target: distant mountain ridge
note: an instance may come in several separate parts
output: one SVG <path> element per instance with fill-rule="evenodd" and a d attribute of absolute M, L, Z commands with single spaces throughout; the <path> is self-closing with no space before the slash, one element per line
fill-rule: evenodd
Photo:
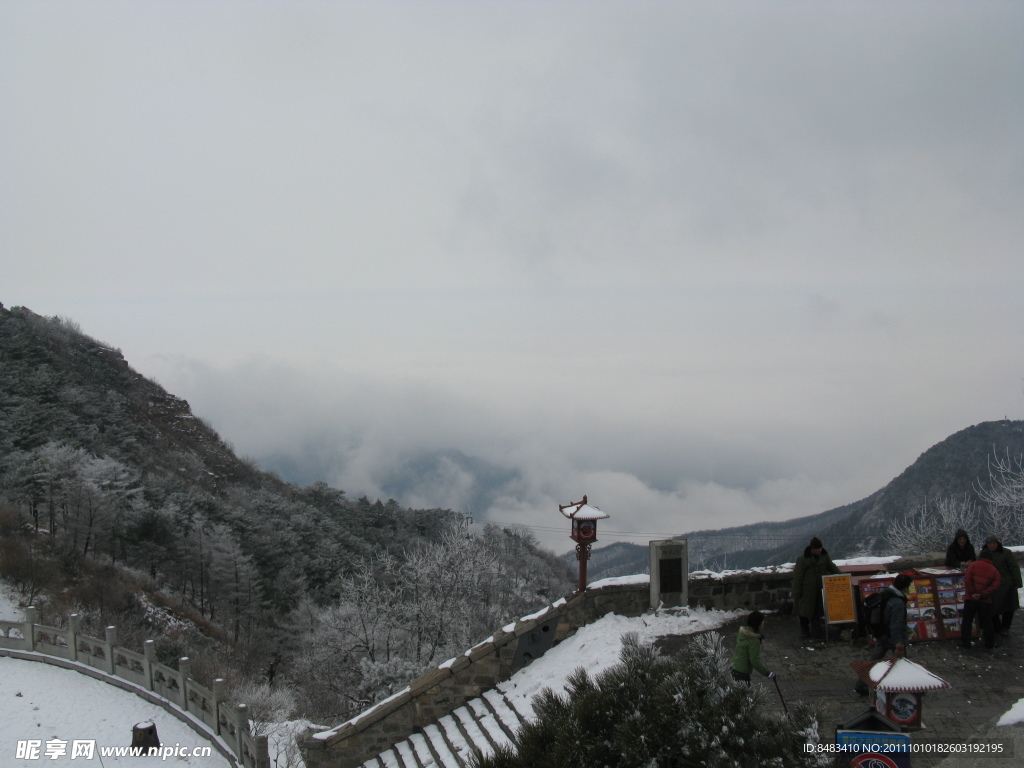
<path fill-rule="evenodd" d="M 715 530 L 704 530 L 678 534 L 688 539 L 690 568 L 743 568 L 792 562 L 802 552 L 812 536 L 821 537 L 832 558 L 888 554 L 885 535 L 890 525 L 930 500 L 946 497 L 978 499 L 977 488 L 989 480 L 989 461 L 995 454 L 1017 456 L 1024 454 L 1024 421 L 1002 420 L 982 423 L 961 430 L 928 449 L 910 466 L 883 488 L 858 501 L 817 514 L 786 521 L 760 523 Z M 648 565 L 648 548 L 642 545 L 617 543 L 594 551 L 588 568 L 592 579 L 646 572 Z M 572 565 L 576 556 L 570 552 L 562 558 Z"/>

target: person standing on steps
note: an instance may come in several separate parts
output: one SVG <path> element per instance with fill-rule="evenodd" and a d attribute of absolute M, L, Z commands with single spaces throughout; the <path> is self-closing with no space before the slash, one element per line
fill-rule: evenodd
<path fill-rule="evenodd" d="M 884 630 L 880 637 L 875 638 L 875 645 L 869 657 L 873 661 L 882 660 L 891 650 L 897 658 L 904 656 L 907 643 L 907 598 L 906 591 L 912 582 L 912 577 L 902 572 L 883 591 L 887 599 L 884 606 Z M 858 680 L 856 690 L 859 695 L 867 695 L 869 688 L 863 681 Z"/>
<path fill-rule="evenodd" d="M 824 607 L 822 593 L 822 577 L 831 574 L 840 574 L 840 570 L 831 560 L 820 539 L 814 536 L 804 551 L 803 555 L 797 558 L 794 569 L 792 593 L 794 608 L 799 617 L 802 636 L 820 638 L 825 636 L 819 621 L 824 615 Z"/>
<path fill-rule="evenodd" d="M 945 559 L 945 566 L 948 568 L 965 568 L 969 562 L 976 560 L 977 556 L 974 548 L 969 539 L 967 532 L 963 529 L 958 529 L 953 540 L 947 549 Z"/>
<path fill-rule="evenodd" d="M 755 670 L 773 681 L 777 675 L 767 669 L 760 658 L 761 648 L 765 618 L 761 612 L 755 610 L 749 614 L 744 626 L 740 628 L 732 660 L 732 676 L 735 681 L 751 686 L 751 672 Z"/>
<path fill-rule="evenodd" d="M 1019 608 L 1019 589 L 1023 586 L 1021 568 L 1014 554 L 1003 547 L 998 537 L 993 535 L 986 539 L 985 548 L 991 552 L 992 562 L 1000 573 L 1000 585 L 993 597 L 993 628 L 996 633 L 1004 636 L 1008 635 L 1015 611 Z"/>
<path fill-rule="evenodd" d="M 966 596 L 961 627 L 960 646 L 965 649 L 972 647 L 971 634 L 975 618 L 977 618 L 981 628 L 983 642 L 986 649 L 994 649 L 993 602 L 993 597 L 1000 585 L 1000 574 L 993 562 L 993 551 L 987 545 L 981 552 L 978 560 L 969 565 L 964 577 Z"/>

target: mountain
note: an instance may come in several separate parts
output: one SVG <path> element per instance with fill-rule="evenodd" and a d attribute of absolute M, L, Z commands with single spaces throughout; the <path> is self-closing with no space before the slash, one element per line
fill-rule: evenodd
<path fill-rule="evenodd" d="M 61 624 L 72 611 L 81 614 L 84 631 L 102 636 L 104 627 L 116 623 L 122 644 L 139 647 L 144 639 L 156 639 L 159 660 L 172 664 L 181 656 L 220 659 L 220 674 L 241 681 L 265 673 L 277 692 L 290 685 L 298 711 L 311 719 L 345 717 L 503 625 L 572 589 L 571 575 L 557 557 L 539 549 L 529 534 L 492 525 L 471 533 L 462 514 L 448 509 L 407 509 L 390 500 L 353 499 L 320 481 L 297 487 L 243 459 L 181 399 L 132 369 L 119 350 L 85 335 L 73 321 L 0 305 L 0 577 L 16 586 L 22 601 L 39 606 L 43 623 Z M 201 676 L 213 668 L 199 665 L 192 672 Z"/>
<path fill-rule="evenodd" d="M 114 455 L 150 475 L 181 472 L 181 463 L 199 471 L 188 479 L 203 489 L 215 490 L 219 482 L 255 481 L 277 485 L 271 477 L 259 477 L 252 466 L 240 460 L 209 426 L 192 414 L 188 404 L 131 369 L 118 349 L 112 348 L 82 334 L 75 323 L 66 319 L 41 317 L 24 308 L 4 309 L 0 303 L 0 358 L 3 374 L 0 396 L 0 454 L 33 450 L 49 442 L 67 441 L 94 454 Z"/>
<path fill-rule="evenodd" d="M 697 531 L 679 535 L 688 539 L 690 569 L 742 568 L 791 562 L 801 553 L 812 536 L 821 537 L 832 558 L 891 553 L 886 534 L 890 526 L 926 504 L 945 498 L 979 500 L 978 489 L 989 481 L 989 461 L 997 455 L 1016 457 L 1024 454 L 1024 421 L 1001 420 L 974 425 L 958 432 L 925 451 L 915 462 L 883 488 L 856 502 L 817 514 L 782 522 L 759 523 L 723 529 Z M 614 544 L 594 551 L 588 567 L 591 579 L 630 573 L 646 572 L 648 568 L 648 547 L 629 544 Z M 570 553 L 561 557 L 574 568 L 575 556 Z"/>
<path fill-rule="evenodd" d="M 454 512 L 442 510 L 404 511 L 397 504 L 346 499 L 343 492 L 319 484 L 297 489 L 236 455 L 231 447 L 182 400 L 132 369 L 118 350 L 84 335 L 72 320 L 42 317 L 20 306 L 7 310 L 0 305 L 0 458 L 4 472 L 0 491 L 10 504 L 30 510 L 35 524 L 54 533 L 61 529 L 78 541 L 77 555 L 104 554 L 113 562 L 141 568 L 193 595 L 202 613 L 218 613 L 215 567 L 208 552 L 193 551 L 202 545 L 237 554 L 244 569 L 260 585 L 247 600 L 250 616 L 259 609 L 286 610 L 308 590 L 321 591 L 341 574 L 349 561 L 381 547 L 404 548 L 416 535 L 435 540 L 445 525 L 459 519 Z M 211 541 L 203 541 L 192 534 L 211 532 Z M 237 600 L 225 598 L 234 613 L 239 609 Z M 210 561 L 209 574 L 198 565 Z"/>

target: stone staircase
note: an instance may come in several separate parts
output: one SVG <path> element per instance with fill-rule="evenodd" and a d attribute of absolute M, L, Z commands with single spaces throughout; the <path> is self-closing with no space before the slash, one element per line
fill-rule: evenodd
<path fill-rule="evenodd" d="M 503 694 L 496 690 L 491 690 L 460 707 L 374 758 L 363 763 L 361 768 L 467 768 L 474 753 L 491 754 L 497 746 L 510 744 L 512 735 L 533 713 L 521 713 Z"/>

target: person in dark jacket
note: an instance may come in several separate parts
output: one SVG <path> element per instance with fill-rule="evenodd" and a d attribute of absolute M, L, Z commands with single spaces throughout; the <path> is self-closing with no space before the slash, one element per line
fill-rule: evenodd
<path fill-rule="evenodd" d="M 1023 585 L 1020 565 L 1013 553 L 1003 547 L 999 538 L 993 535 L 987 538 L 985 546 L 991 553 L 992 561 L 1000 575 L 1000 586 L 993 596 L 993 630 L 1002 635 L 1008 635 L 1015 611 L 1019 608 L 1019 590 Z"/>
<path fill-rule="evenodd" d="M 752 671 L 755 670 L 773 681 L 776 677 L 775 672 L 770 672 L 762 662 L 760 656 L 765 618 L 763 614 L 755 610 L 748 617 L 744 625 L 740 628 L 732 660 L 732 675 L 734 680 L 750 685 Z"/>
<path fill-rule="evenodd" d="M 993 597 L 1000 585 L 1000 573 L 992 561 L 992 551 L 987 547 L 982 549 L 979 559 L 969 565 L 964 577 L 966 594 L 961 631 L 960 645 L 964 648 L 972 648 L 971 634 L 976 616 L 980 625 L 985 649 L 994 649 L 993 604 Z"/>
<path fill-rule="evenodd" d="M 905 655 L 907 636 L 907 598 L 906 591 L 912 582 L 912 577 L 902 572 L 884 590 L 888 595 L 884 610 L 885 632 L 879 637 L 875 638 L 875 645 L 869 657 L 870 660 L 881 660 L 891 651 L 898 657 Z M 867 684 L 858 679 L 855 690 L 862 695 L 866 695 L 869 691 Z"/>
<path fill-rule="evenodd" d="M 825 636 L 818 620 L 825 615 L 822 593 L 822 576 L 832 574 L 839 574 L 840 570 L 831 560 L 820 539 L 814 537 L 805 549 L 804 554 L 796 559 L 794 570 L 792 593 L 794 608 L 800 620 L 802 636 L 819 638 Z"/>
<path fill-rule="evenodd" d="M 977 559 L 975 550 L 969 539 L 967 532 L 963 529 L 959 529 L 956 533 L 953 540 L 947 549 L 945 559 L 945 566 L 948 568 L 960 568 Z"/>

